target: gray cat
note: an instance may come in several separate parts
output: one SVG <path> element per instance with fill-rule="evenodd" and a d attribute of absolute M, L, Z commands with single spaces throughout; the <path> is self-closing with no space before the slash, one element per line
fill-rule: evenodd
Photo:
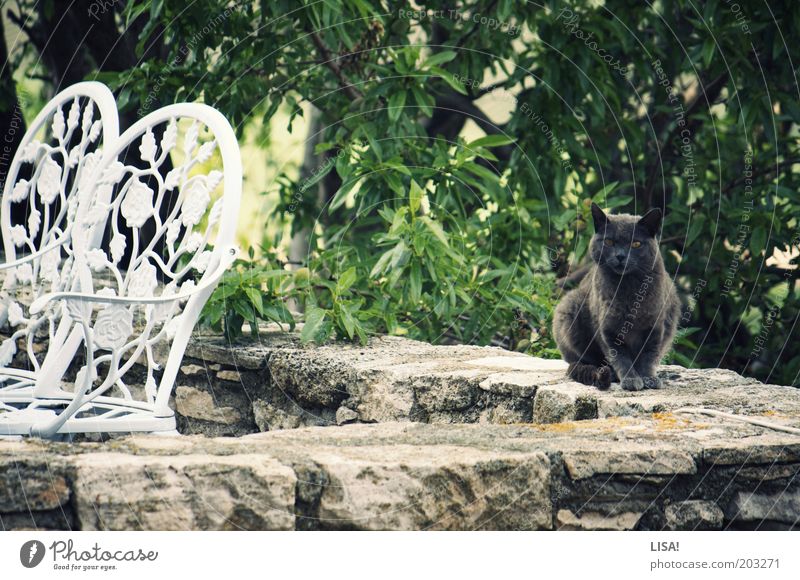
<path fill-rule="evenodd" d="M 566 294 L 555 309 L 553 326 L 554 338 L 563 357 L 569 364 L 568 374 L 574 380 L 604 389 L 619 380 L 623 389 L 638 390 L 664 386 L 655 373 L 656 367 L 671 346 L 680 314 L 680 303 L 673 283 L 665 270 L 657 239 L 661 222 L 661 210 L 653 209 L 641 217 L 630 215 L 606 215 L 599 206 L 593 203 L 591 208 L 595 232 L 590 244 L 590 254 L 594 263 L 576 288 Z"/>

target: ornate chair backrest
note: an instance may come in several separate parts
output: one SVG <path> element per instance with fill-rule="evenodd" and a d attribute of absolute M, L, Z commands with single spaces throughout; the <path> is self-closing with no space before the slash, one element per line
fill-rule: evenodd
<path fill-rule="evenodd" d="M 52 340 L 57 327 L 56 321 L 40 316 L 28 316 L 25 305 L 45 293 L 69 287 L 70 266 L 61 264 L 62 257 L 67 257 L 68 241 L 82 195 L 85 201 L 90 188 L 93 171 L 100 163 L 103 153 L 102 148 L 112 146 L 117 140 L 119 131 L 117 107 L 113 95 L 105 85 L 97 82 L 82 82 L 68 88 L 51 99 L 29 126 L 10 165 L 4 184 L 0 213 L 0 224 L 6 261 L 0 267 L 4 275 L 0 324 L 9 321 L 11 336 L 0 344 L 0 367 L 8 367 L 17 351 L 17 339 L 24 339 L 29 369 L 35 372 L 40 368 L 42 355 L 33 348 L 36 335 L 49 329 Z M 89 240 L 92 245 L 100 245 L 100 233 Z"/>
<path fill-rule="evenodd" d="M 159 430 L 157 418 L 173 418 L 168 401 L 183 354 L 201 310 L 224 266 L 230 265 L 242 186 L 241 160 L 236 136 L 224 116 L 213 108 L 198 104 L 178 104 L 165 107 L 146 116 L 125 132 L 97 169 L 91 204 L 80 205 L 71 239 L 77 273 L 72 288 L 97 298 L 52 300 L 44 313 L 63 310 L 83 332 L 87 364 L 79 370 L 70 400 L 80 399 L 80 408 L 68 427 L 71 432 L 86 430 L 114 431 Z M 173 338 L 166 365 L 159 379 L 155 345 L 166 338 Z M 109 251 L 91 245 L 98 228 L 105 228 Z M 149 298 L 178 296 L 160 304 L 145 303 Z M 51 384 L 56 377 L 45 371 L 42 382 Z M 98 298 L 116 298 L 112 303 L 98 302 Z M 37 390 L 47 390 L 47 384 L 37 385 Z"/>

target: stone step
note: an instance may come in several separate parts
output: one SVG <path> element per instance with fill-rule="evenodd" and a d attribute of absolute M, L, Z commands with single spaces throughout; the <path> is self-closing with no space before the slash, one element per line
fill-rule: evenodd
<path fill-rule="evenodd" d="M 214 435 L 240 435 L 253 432 L 301 427 L 398 421 L 490 424 L 549 423 L 611 417 L 644 417 L 688 406 L 755 415 L 795 425 L 800 414 L 800 389 L 765 384 L 727 370 L 662 366 L 658 373 L 665 383 L 665 389 L 631 392 L 620 390 L 618 383 L 606 392 L 568 380 L 564 361 L 542 359 L 491 347 L 459 346 L 436 346 L 399 337 L 374 337 L 367 346 L 341 344 L 301 346 L 298 335 L 265 329 L 258 340 L 244 340 L 233 347 L 221 338 L 197 336 L 191 343 L 176 383 L 175 402 L 181 432 Z"/>
<path fill-rule="evenodd" d="M 292 429 L 229 438 L 136 436 L 99 443 L 57 443 L 34 440 L 0 441 L 0 528 L 5 529 L 157 530 L 180 529 L 362 529 L 366 530 L 469 529 L 787 529 L 798 526 L 800 494 L 800 437 L 715 418 L 693 420 L 664 413 L 647 417 L 621 417 L 536 425 L 455 425 L 400 422 Z"/>

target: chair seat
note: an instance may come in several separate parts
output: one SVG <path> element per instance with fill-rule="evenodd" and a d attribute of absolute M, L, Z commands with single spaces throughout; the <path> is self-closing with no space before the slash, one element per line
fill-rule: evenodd
<path fill-rule="evenodd" d="M 32 371 L 8 368 L 0 368 L 0 402 L 5 403 L 21 403 L 30 402 L 33 397 L 33 390 L 36 379 L 36 374 Z"/>
<path fill-rule="evenodd" d="M 177 428 L 174 415 L 163 417 L 154 416 L 152 406 L 133 401 L 124 402 L 118 399 L 107 397 L 100 397 L 83 405 L 58 430 L 56 434 L 110 432 L 108 433 L 149 432 L 173 432 Z M 13 435 L 31 435 L 31 426 L 44 424 L 55 418 L 72 400 L 68 397 L 48 400 L 38 399 L 22 408 L 17 408 L 4 401 L 0 401 L 0 436 Z"/>

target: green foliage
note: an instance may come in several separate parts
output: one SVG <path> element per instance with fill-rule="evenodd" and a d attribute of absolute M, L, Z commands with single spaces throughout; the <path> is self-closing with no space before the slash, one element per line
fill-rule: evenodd
<path fill-rule="evenodd" d="M 230 270 L 224 274 L 222 279 L 210 297 L 202 313 L 202 322 L 213 328 L 224 331 L 228 338 L 233 339 L 241 335 L 243 324 L 248 323 L 252 336 L 258 336 L 258 324 L 260 320 L 274 322 L 294 328 L 295 322 L 285 304 L 285 298 L 287 283 L 290 277 L 284 269 L 272 267 L 267 261 L 253 262 L 251 250 L 250 261 L 238 260 Z"/>
<path fill-rule="evenodd" d="M 784 383 L 797 382 L 800 352 L 789 347 L 800 300 L 796 272 L 767 260 L 775 251 L 797 246 L 800 213 L 797 85 L 790 62 L 800 62 L 800 46 L 780 32 L 800 27 L 800 4 L 792 0 L 738 3 L 667 0 L 653 4 L 621 0 L 530 3 L 500 0 L 459 3 L 453 17 L 453 2 L 426 2 L 427 17 L 402 5 L 371 0 L 230 3 L 220 0 L 180 3 L 148 1 L 127 2 L 129 19 L 146 14 L 155 23 L 141 32 L 140 51 L 151 33 L 162 32 L 166 54 L 104 79 L 114 82 L 128 108 L 141 107 L 156 86 L 161 99 L 200 99 L 221 109 L 240 130 L 257 115 L 268 123 L 283 106 L 292 127 L 312 103 L 313 165 L 277 180 L 281 200 L 272 219 L 290 222 L 293 234 L 315 233 L 298 271 L 250 263 L 227 276 L 205 311 L 206 322 L 234 327 L 257 318 L 287 320 L 283 304 L 294 299 L 305 312 L 304 340 L 336 337 L 363 341 L 372 332 L 397 333 L 432 341 L 496 343 L 545 355 L 555 355 L 548 328 L 555 301 L 554 281 L 584 260 L 591 232 L 588 199 L 618 210 L 640 213 L 653 206 L 667 208 L 662 250 L 684 296 L 699 290 L 684 326 L 702 329 L 677 339 L 672 361 L 730 367 Z M 468 143 L 461 130 L 468 118 L 488 135 Z M 511 112 L 507 122 L 493 124 L 485 111 L 493 107 Z M 481 24 L 481 15 L 503 25 Z"/>

